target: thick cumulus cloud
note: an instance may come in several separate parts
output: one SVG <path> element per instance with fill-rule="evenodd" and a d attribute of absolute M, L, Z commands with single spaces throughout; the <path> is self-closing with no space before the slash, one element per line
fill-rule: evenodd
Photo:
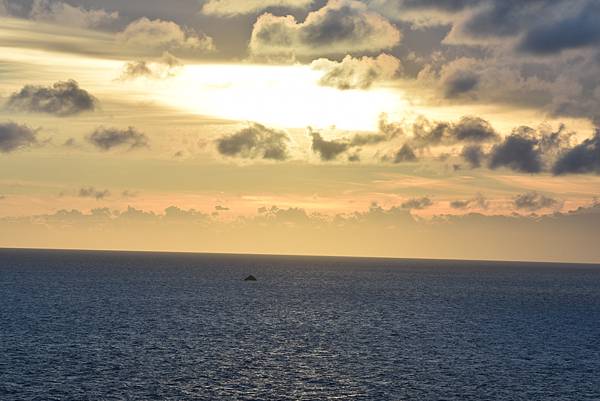
<path fill-rule="evenodd" d="M 81 188 L 78 192 L 78 196 L 84 198 L 92 198 L 97 200 L 101 200 L 106 198 L 110 196 L 110 191 L 105 189 L 106 190 L 99 190 L 93 187 L 83 187 L 85 188 Z"/>
<path fill-rule="evenodd" d="M 87 137 L 87 140 L 96 147 L 101 150 L 106 151 L 118 148 L 124 148 L 131 150 L 148 147 L 149 143 L 148 137 L 133 127 L 125 129 L 98 127 L 92 134 Z"/>
<path fill-rule="evenodd" d="M 54 0 L 34 0 L 32 6 L 29 16 L 32 20 L 48 22 L 59 24 L 65 26 L 71 26 L 83 28 L 100 28 L 109 26 L 119 19 L 119 12 L 109 12 L 103 9 L 93 9 L 89 10 L 82 7 L 76 7 L 62 1 Z"/>
<path fill-rule="evenodd" d="M 337 54 L 356 52 L 371 52 L 393 48 L 401 41 L 401 33 L 391 22 L 381 15 L 369 10 L 365 4 L 355 0 L 330 0 L 324 7 L 316 11 L 309 13 L 304 22 L 299 23 L 293 16 L 277 16 L 267 13 L 259 17 L 254 25 L 249 48 L 254 55 L 274 55 L 289 54 L 302 56 Z"/>
<path fill-rule="evenodd" d="M 328 59 L 319 59 L 312 62 L 311 67 L 324 73 L 319 82 L 319 85 L 333 87 L 341 90 L 356 89 L 369 89 L 375 82 L 392 79 L 400 71 L 402 66 L 400 60 L 393 56 L 384 53 L 375 58 L 371 57 L 354 58 L 348 54 L 341 62 L 332 61 Z"/>
<path fill-rule="evenodd" d="M 552 164 L 560 154 L 567 155 L 573 133 L 566 131 L 564 125 L 561 125 L 558 130 L 554 131 L 546 127 L 541 127 L 538 131 L 525 126 L 514 129 L 512 133 L 501 142 L 493 147 L 489 155 L 489 168 L 494 169 L 505 167 L 519 172 L 530 173 L 539 173 L 547 169 L 548 165 Z"/>
<path fill-rule="evenodd" d="M 311 5 L 315 0 L 228 0 L 207 0 L 202 7 L 202 12 L 206 15 L 229 17 L 244 14 L 252 14 L 271 7 L 275 7 L 295 9 L 302 9 Z"/>
<path fill-rule="evenodd" d="M 37 144 L 37 131 L 25 125 L 21 125 L 11 122 L 0 123 L 0 153 L 8 153 Z"/>
<path fill-rule="evenodd" d="M 430 198 L 426 197 L 422 197 L 420 198 L 413 198 L 406 201 L 401 204 L 402 209 L 419 210 L 425 209 L 433 205 L 433 201 Z"/>
<path fill-rule="evenodd" d="M 239 131 L 239 132 L 219 138 L 216 142 L 218 152 L 223 156 L 244 158 L 249 159 L 261 159 L 282 161 L 288 159 L 288 147 L 289 137 L 283 132 L 271 129 L 259 124 L 252 124 L 252 125 Z"/>
<path fill-rule="evenodd" d="M 498 140 L 499 136 L 490 123 L 485 120 L 478 117 L 468 116 L 464 116 L 457 123 L 441 122 L 432 122 L 424 118 L 420 118 L 413 124 L 413 135 L 412 142 L 415 147 L 425 147 L 445 145 L 452 145 L 460 143 L 480 143 L 493 142 Z"/>
<path fill-rule="evenodd" d="M 158 19 L 152 20 L 144 17 L 132 22 L 121 32 L 116 36 L 119 42 L 129 47 L 144 49 L 154 49 L 160 51 L 172 51 L 209 52 L 214 50 L 213 38 L 199 33 L 190 28 L 182 27 L 175 22 Z"/>
<path fill-rule="evenodd" d="M 83 112 L 95 110 L 98 102 L 95 97 L 85 90 L 80 88 L 77 82 L 73 80 L 58 82 L 50 87 L 28 85 L 10 96 L 6 104 L 8 110 L 20 112 L 45 113 L 63 117 L 79 114 Z"/>
<path fill-rule="evenodd" d="M 558 159 L 553 167 L 553 171 L 554 175 L 572 174 L 593 173 L 600 174 L 600 129 L 597 129 L 593 137 L 585 140 L 581 143 L 563 152 Z"/>
<path fill-rule="evenodd" d="M 442 44 L 459 46 L 432 46 L 433 56 L 420 58 L 421 70 L 419 77 L 429 89 L 432 85 L 439 90 L 429 101 L 439 102 L 439 95 L 454 103 L 498 104 L 537 109 L 554 117 L 574 117 L 600 121 L 600 83 L 598 79 L 600 71 L 597 55 L 600 42 L 600 3 L 596 0 L 477 0 L 457 3 L 420 1 L 418 5 L 403 1 L 370 0 L 369 4 L 396 3 L 397 18 L 403 19 L 402 14 L 410 16 L 415 13 L 428 14 L 444 13 L 443 23 L 452 27 L 449 33 L 443 40 Z"/>
<path fill-rule="evenodd" d="M 531 192 L 518 195 L 514 198 L 514 207 L 520 210 L 537 211 L 542 209 L 551 208 L 555 208 L 561 206 L 562 202 L 558 201 L 558 200 L 544 195 L 537 192 Z"/>
<path fill-rule="evenodd" d="M 501 143 L 494 146 L 491 151 L 489 165 L 490 169 L 496 169 L 501 167 L 505 167 L 519 172 L 530 173 L 539 173 L 543 170 L 542 154 L 538 146 L 538 141 L 532 137 L 527 137 L 517 133 L 514 133 L 509 136 Z"/>
<path fill-rule="evenodd" d="M 590 1 L 579 13 L 573 16 L 567 16 L 563 19 L 548 21 L 536 26 L 527 32 L 519 45 L 519 49 L 523 51 L 541 55 L 558 53 L 564 50 L 578 48 L 595 45 L 600 43 L 600 26 L 599 22 L 600 14 L 600 4 L 596 2 Z"/>

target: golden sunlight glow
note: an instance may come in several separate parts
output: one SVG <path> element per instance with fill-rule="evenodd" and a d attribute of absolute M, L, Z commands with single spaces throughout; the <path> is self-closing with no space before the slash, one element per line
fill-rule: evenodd
<path fill-rule="evenodd" d="M 376 130 L 378 117 L 382 112 L 392 114 L 401 110 L 406 103 L 398 92 L 380 88 L 364 91 L 351 90 L 343 91 L 318 85 L 320 73 L 307 67 L 297 66 L 206 65 L 185 66 L 177 76 L 160 83 L 139 80 L 133 83 L 140 89 L 140 85 L 152 85 L 151 97 L 158 102 L 197 114 L 208 115 L 235 120 L 256 121 L 266 125 L 289 128 L 303 128 L 309 126 L 321 128 L 335 126 L 340 129 L 361 130 Z"/>

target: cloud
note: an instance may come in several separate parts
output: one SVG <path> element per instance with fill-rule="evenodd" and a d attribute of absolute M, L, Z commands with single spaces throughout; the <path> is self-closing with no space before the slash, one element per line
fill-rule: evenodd
<path fill-rule="evenodd" d="M 202 13 L 206 15 L 225 17 L 230 17 L 242 14 L 252 14 L 271 7 L 276 7 L 296 9 L 301 9 L 309 7 L 315 0 L 228 0 L 207 0 L 202 7 Z"/>
<path fill-rule="evenodd" d="M 123 31 L 116 35 L 119 42 L 129 47 L 145 49 L 154 49 L 162 52 L 167 51 L 174 51 L 181 50 L 195 52 L 210 52 L 215 50 L 212 38 L 208 36 L 198 33 L 190 28 L 182 27 L 174 22 L 157 19 L 153 20 L 144 17 L 130 23 Z"/>
<path fill-rule="evenodd" d="M 98 102 L 97 99 L 85 90 L 80 88 L 77 82 L 72 80 L 55 83 L 52 87 L 48 87 L 28 85 L 24 87 L 18 92 L 12 94 L 9 98 L 5 106 L 9 111 L 40 113 L 52 114 L 61 117 L 76 115 L 88 111 L 95 111 Z"/>
<path fill-rule="evenodd" d="M 216 205 L 215 208 L 216 211 L 228 211 L 231 210 L 227 207 L 225 207 L 221 205 Z"/>
<path fill-rule="evenodd" d="M 591 2 L 576 15 L 559 20 L 549 21 L 541 24 L 528 31 L 519 44 L 519 50 L 535 54 L 542 55 L 554 54 L 569 49 L 573 49 L 600 44 L 600 24 L 598 23 L 600 16 L 600 5 L 596 2 Z"/>
<path fill-rule="evenodd" d="M 154 79 L 164 79 L 172 77 L 176 75 L 183 64 L 175 57 L 166 51 L 161 58 L 154 62 L 150 62 L 142 60 L 127 62 L 124 67 L 120 79 L 123 80 L 130 80 L 144 77 Z"/>
<path fill-rule="evenodd" d="M 581 143 L 563 152 L 553 166 L 552 171 L 555 175 L 593 173 L 600 174 L 600 129 L 597 129 L 593 137 L 585 140 Z"/>
<path fill-rule="evenodd" d="M 21 125 L 11 122 L 4 123 L 0 123 L 0 153 L 8 153 L 34 145 L 38 142 L 36 137 L 37 135 L 37 131 L 25 125 Z"/>
<path fill-rule="evenodd" d="M 316 70 L 323 71 L 324 74 L 319 81 L 319 85 L 333 87 L 341 90 L 358 89 L 369 89 L 375 82 L 392 79 L 402 68 L 401 62 L 395 57 L 384 53 L 375 58 L 365 56 L 361 58 L 354 58 L 348 54 L 341 62 L 332 61 L 328 59 L 319 59 L 312 62 L 311 67 Z"/>
<path fill-rule="evenodd" d="M 121 196 L 124 198 L 133 198 L 138 196 L 138 192 L 129 190 L 124 190 L 123 192 L 122 190 Z"/>
<path fill-rule="evenodd" d="M 6 0 L 0 0 L 0 16 L 6 16 L 10 15 L 9 10 L 9 8 L 6 2 Z"/>
<path fill-rule="evenodd" d="M 396 163 L 413 162 L 417 161 L 417 157 L 410 145 L 406 144 L 404 144 L 398 151 L 394 156 L 393 162 Z"/>
<path fill-rule="evenodd" d="M 538 142 L 535 138 L 525 136 L 519 133 L 514 133 L 505 138 L 503 142 L 494 146 L 491 151 L 489 165 L 490 169 L 496 169 L 502 167 L 506 167 L 516 171 L 527 173 L 539 173 L 543 170 L 542 155 L 538 147 Z"/>
<path fill-rule="evenodd" d="M 352 151 L 355 151 L 351 154 L 348 154 L 348 161 L 355 162 L 360 161 L 360 155 L 361 147 L 375 146 L 382 143 L 391 141 L 399 136 L 403 135 L 403 130 L 398 126 L 394 124 L 388 124 L 383 115 L 380 120 L 380 130 L 376 133 L 357 133 L 350 136 L 328 140 L 324 139 L 321 133 L 315 132 L 309 127 L 309 134 L 312 140 L 312 148 L 313 152 L 319 154 L 322 161 L 332 161 L 342 154 Z"/>
<path fill-rule="evenodd" d="M 466 116 L 460 119 L 457 123 L 441 122 L 433 123 L 422 117 L 417 120 L 413 125 L 413 135 L 412 142 L 415 147 L 425 147 L 445 145 L 451 145 L 459 143 L 478 143 L 493 142 L 499 140 L 499 135 L 487 121 L 478 117 Z"/>
<path fill-rule="evenodd" d="M 555 199 L 543 195 L 537 192 L 528 192 L 530 193 L 521 194 L 515 197 L 514 201 L 514 205 L 517 209 L 521 210 L 536 211 L 542 209 L 560 206 L 563 204 Z"/>
<path fill-rule="evenodd" d="M 32 6 L 29 16 L 31 20 L 49 22 L 66 26 L 70 26 L 82 28 L 99 28 L 108 26 L 115 22 L 119 17 L 119 12 L 108 12 L 102 9 L 89 10 L 81 7 L 76 7 L 64 2 L 56 0 L 34 0 Z"/>
<path fill-rule="evenodd" d="M 401 204 L 402 209 L 408 209 L 413 210 L 411 209 L 421 210 L 429 207 L 433 205 L 433 203 L 431 199 L 427 197 L 423 197 L 419 198 L 413 198 L 406 201 Z"/>
<path fill-rule="evenodd" d="M 484 157 L 485 159 L 485 154 L 480 145 L 469 145 L 462 148 L 461 157 L 468 163 L 471 168 L 477 168 L 481 167 Z"/>
<path fill-rule="evenodd" d="M 78 196 L 84 198 L 93 198 L 97 200 L 101 200 L 109 196 L 110 196 L 110 192 L 107 190 L 98 190 L 93 187 L 84 187 L 86 188 L 81 188 L 78 193 Z"/>
<path fill-rule="evenodd" d="M 221 155 L 231 157 L 237 157 L 249 159 L 262 159 L 282 161 L 288 159 L 288 150 L 287 146 L 289 139 L 285 133 L 271 129 L 259 124 L 254 123 L 249 127 L 245 128 L 238 132 L 230 135 L 226 135 L 220 138 L 216 141 L 218 151 Z"/>
<path fill-rule="evenodd" d="M 445 96 L 448 98 L 454 98 L 471 91 L 475 89 L 479 83 L 480 79 L 479 75 L 471 71 L 458 71 L 453 74 L 447 77 L 443 82 L 445 90 Z"/>
<path fill-rule="evenodd" d="M 350 147 L 350 143 L 345 140 L 325 140 L 320 133 L 312 131 L 311 130 L 310 135 L 312 138 L 312 151 L 320 155 L 321 160 L 326 161 L 330 161 L 334 160 L 341 154 L 347 151 Z"/>
<path fill-rule="evenodd" d="M 298 23 L 294 17 L 290 15 L 284 17 L 266 13 L 259 17 L 254 25 L 249 46 L 251 52 L 256 55 L 274 55 L 289 54 L 306 56 L 350 53 L 355 52 L 374 52 L 380 50 L 394 48 L 400 41 L 402 36 L 400 32 L 394 25 L 381 15 L 368 10 L 366 5 L 356 0 L 330 0 L 324 7 L 316 11 L 309 13 L 304 22 Z"/>
<path fill-rule="evenodd" d="M 98 127 L 87 139 L 89 142 L 101 150 L 106 151 L 120 147 L 126 147 L 130 150 L 136 149 L 149 146 L 149 139 L 145 134 L 138 131 L 134 128 L 130 127 L 125 130 L 113 128 Z"/>
<path fill-rule="evenodd" d="M 474 198 L 466 200 L 457 200 L 450 202 L 450 206 L 454 209 L 464 209 L 473 208 L 486 209 L 489 207 L 489 203 L 485 197 L 482 194 L 478 193 Z"/>

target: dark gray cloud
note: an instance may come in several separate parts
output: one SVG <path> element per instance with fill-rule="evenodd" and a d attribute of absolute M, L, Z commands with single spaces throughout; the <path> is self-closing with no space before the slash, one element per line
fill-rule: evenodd
<path fill-rule="evenodd" d="M 410 199 L 402 203 L 401 206 L 404 209 L 414 209 L 421 210 L 429 207 L 433 205 L 433 203 L 431 199 L 427 197 L 422 197 L 420 198 L 416 198 Z"/>
<path fill-rule="evenodd" d="M 412 144 L 416 147 L 427 147 L 445 145 L 451 145 L 459 143 L 478 143 L 493 142 L 498 140 L 499 136 L 489 122 L 478 117 L 466 116 L 460 119 L 457 123 L 441 122 L 433 123 L 424 118 L 420 118 L 413 126 L 413 133 Z"/>
<path fill-rule="evenodd" d="M 106 198 L 110 195 L 110 191 L 105 189 L 106 190 L 99 190 L 95 188 L 90 186 L 91 187 L 86 187 L 82 188 L 78 191 L 78 195 L 79 197 L 88 198 L 93 198 L 97 200 L 101 200 Z"/>
<path fill-rule="evenodd" d="M 542 155 L 539 148 L 537 139 L 524 136 L 518 133 L 514 133 L 509 136 L 501 143 L 494 146 L 491 151 L 490 156 L 489 167 L 492 169 L 503 167 L 509 168 L 516 171 L 528 173 L 539 173 L 543 170 Z"/>
<path fill-rule="evenodd" d="M 537 14 L 539 16 L 544 9 L 548 7 L 551 2 L 547 0 L 495 0 L 491 1 L 487 1 L 487 5 L 481 8 L 467 19 L 461 29 L 470 36 L 478 38 L 495 37 L 505 37 L 516 36 L 525 28 L 531 24 L 531 18 Z"/>
<path fill-rule="evenodd" d="M 101 150 L 107 151 L 116 148 L 122 148 L 126 147 L 130 150 L 146 147 L 149 145 L 149 138 L 143 133 L 139 132 L 136 128 L 132 127 L 125 129 L 98 127 L 87 139 L 88 141 Z"/>
<path fill-rule="evenodd" d="M 593 173 L 600 174 L 600 129 L 597 129 L 593 137 L 585 140 L 580 144 L 563 152 L 554 165 L 552 170 L 555 175 L 572 174 L 578 174 Z"/>
<path fill-rule="evenodd" d="M 536 211 L 541 209 L 558 207 L 563 203 L 553 198 L 544 195 L 537 192 L 528 192 L 530 193 L 521 194 L 515 197 L 514 201 L 514 205 L 517 209 L 521 210 Z"/>
<path fill-rule="evenodd" d="M 402 4 L 405 8 L 426 9 L 437 9 L 447 11 L 456 12 L 461 11 L 468 7 L 481 4 L 484 0 L 404 0 Z"/>
<path fill-rule="evenodd" d="M 479 75 L 471 71 L 460 71 L 456 73 L 451 75 L 443 82 L 444 88 L 445 97 L 450 98 L 454 98 L 471 91 L 475 89 L 479 83 L 480 78 Z"/>
<path fill-rule="evenodd" d="M 288 157 L 288 150 L 287 146 L 289 139 L 285 133 L 271 129 L 259 124 L 253 124 L 249 127 L 245 128 L 238 132 L 230 135 L 226 135 L 216 140 L 218 152 L 223 156 L 253 159 L 286 160 Z"/>
<path fill-rule="evenodd" d="M 485 154 L 480 145 L 469 145 L 462 148 L 461 157 L 468 163 L 471 168 L 480 168 L 485 158 Z"/>
<path fill-rule="evenodd" d="M 557 21 L 550 21 L 534 28 L 527 32 L 519 45 L 519 50 L 536 54 L 552 54 L 560 52 L 564 50 L 577 48 L 594 45 L 600 43 L 600 3 L 590 1 L 577 15 Z"/>
<path fill-rule="evenodd" d="M 340 155 L 351 150 L 356 150 L 353 154 L 348 155 L 348 160 L 354 162 L 360 161 L 360 147 L 368 146 L 372 146 L 391 141 L 400 136 L 404 135 L 402 128 L 398 125 L 392 123 L 388 123 L 383 115 L 379 122 L 379 132 L 375 133 L 358 133 L 349 137 L 330 140 L 325 140 L 320 133 L 315 132 L 311 130 L 309 132 L 312 138 L 312 148 L 314 152 L 319 154 L 322 160 L 327 161 L 334 160 Z"/>
<path fill-rule="evenodd" d="M 333 140 L 329 141 L 324 139 L 319 132 L 310 132 L 312 139 L 312 150 L 316 153 L 320 155 L 321 160 L 326 161 L 330 161 L 335 159 L 341 154 L 345 152 L 350 148 L 350 144 L 345 140 Z"/>
<path fill-rule="evenodd" d="M 50 87 L 28 85 L 10 96 L 6 104 L 8 110 L 20 112 L 45 113 L 63 117 L 75 115 L 88 111 L 93 111 L 97 106 L 97 99 L 85 90 L 80 88 L 77 82 L 73 80 L 58 82 Z"/>
<path fill-rule="evenodd" d="M 37 131 L 25 125 L 21 125 L 11 122 L 4 123 L 0 123 L 0 153 L 8 153 L 37 144 Z"/>
<path fill-rule="evenodd" d="M 396 163 L 413 162 L 417 161 L 417 157 L 415 153 L 409 144 L 404 144 L 396 153 L 393 160 L 395 164 Z"/>

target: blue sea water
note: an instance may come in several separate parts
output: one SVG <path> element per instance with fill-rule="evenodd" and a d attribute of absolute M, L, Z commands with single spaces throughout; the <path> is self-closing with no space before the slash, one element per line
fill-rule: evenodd
<path fill-rule="evenodd" d="M 600 267 L 577 265 L 258 256 L 58 251 L 0 250 L 0 400 L 509 400 L 600 400 Z M 257 276 L 258 282 L 242 281 L 249 273 Z"/>

